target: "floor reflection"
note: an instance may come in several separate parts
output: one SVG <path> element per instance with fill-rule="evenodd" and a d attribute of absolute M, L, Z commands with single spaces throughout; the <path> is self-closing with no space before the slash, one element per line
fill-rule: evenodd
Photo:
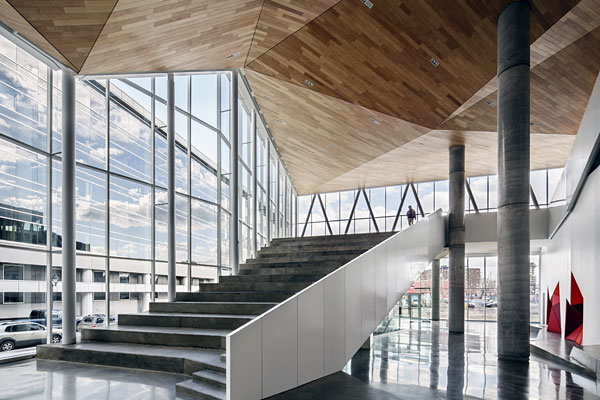
<path fill-rule="evenodd" d="M 4 365 L 0 368 L 0 399 L 44 399 L 48 400 L 57 399 L 68 400 L 95 399 L 176 399 L 175 390 L 175 383 L 188 379 L 186 376 L 129 369 L 98 366 L 82 364 L 33 359 Z"/>
<path fill-rule="evenodd" d="M 394 396 L 406 399 L 407 388 L 422 388 L 420 398 L 442 398 L 455 399 L 472 398 L 533 399 L 600 399 L 600 388 L 595 381 L 564 370 L 561 366 L 541 359 L 532 355 L 529 363 L 501 361 L 496 357 L 496 324 L 488 322 L 467 322 L 465 334 L 449 334 L 446 322 L 431 322 L 398 318 L 399 329 L 394 332 L 373 337 L 371 350 L 359 351 L 344 369 L 346 373 Z"/>

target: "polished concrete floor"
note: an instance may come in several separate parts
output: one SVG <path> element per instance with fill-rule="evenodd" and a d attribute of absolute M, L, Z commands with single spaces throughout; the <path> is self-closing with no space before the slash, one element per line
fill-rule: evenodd
<path fill-rule="evenodd" d="M 499 399 L 600 399 L 600 386 L 594 381 L 571 372 L 557 365 L 532 356 L 528 364 L 499 361 L 496 356 L 496 325 L 492 323 L 470 322 L 464 335 L 448 334 L 445 322 L 437 323 L 405 319 L 399 319 L 393 332 L 377 336 L 372 340 L 372 349 L 359 351 L 343 371 L 271 398 L 273 400 L 298 400 L 303 399 L 336 400 L 439 399 L 475 399 L 480 398 Z M 188 378 L 182 375 L 40 360 L 33 359 L 0 366 L 0 399 L 175 399 L 175 384 Z"/>

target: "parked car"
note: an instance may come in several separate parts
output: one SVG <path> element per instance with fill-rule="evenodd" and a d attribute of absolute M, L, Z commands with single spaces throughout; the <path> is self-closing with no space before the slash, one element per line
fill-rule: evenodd
<path fill-rule="evenodd" d="M 471 300 L 467 301 L 467 303 L 466 303 L 468 308 L 475 308 L 476 306 L 475 302 L 473 301 L 469 301 Z"/>
<path fill-rule="evenodd" d="M 47 311 L 48 310 L 44 309 L 31 310 L 29 317 L 25 318 L 18 319 L 17 321 L 24 322 L 32 322 L 37 323 L 41 325 L 46 326 L 47 318 Z M 53 310 L 52 315 L 52 326 L 62 326 L 63 315 L 61 310 Z M 76 317 L 76 329 L 80 322 L 82 317 L 78 316 L 80 317 Z"/>
<path fill-rule="evenodd" d="M 38 323 L 25 321 L 16 321 L 12 322 L 5 322 L 0 325 L 0 351 L 9 351 L 16 348 L 34 346 L 41 344 L 45 344 L 47 340 L 47 336 L 46 327 Z M 62 330 L 53 330 L 52 343 L 60 343 L 62 339 Z"/>
<path fill-rule="evenodd" d="M 498 307 L 497 301 L 495 300 L 491 300 L 485 303 L 485 307 L 489 308 L 493 308 Z"/>
<path fill-rule="evenodd" d="M 93 315 L 88 315 L 82 318 L 78 326 L 78 331 L 82 328 L 95 328 L 101 326 L 105 324 L 105 314 L 91 314 Z M 113 324 L 117 322 L 117 318 L 112 314 L 110 317 L 110 323 Z"/>

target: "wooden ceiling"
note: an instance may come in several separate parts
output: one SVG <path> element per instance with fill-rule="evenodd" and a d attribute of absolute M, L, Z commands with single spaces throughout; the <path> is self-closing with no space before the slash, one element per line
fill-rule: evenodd
<path fill-rule="evenodd" d="M 467 175 L 493 174 L 496 169 L 496 23 L 498 15 L 512 0 L 471 1 L 467 0 L 374 0 L 370 9 L 357 0 L 38 0 L 28 1 L 0 0 L 1 20 L 58 60 L 82 74 L 201 70 L 243 68 L 300 194 L 447 178 L 447 147 L 458 142 L 467 145 Z M 532 168 L 558 167 L 564 165 L 600 67 L 600 0 L 531 0 L 531 69 Z M 431 57 L 440 63 L 436 68 L 430 61 Z"/>

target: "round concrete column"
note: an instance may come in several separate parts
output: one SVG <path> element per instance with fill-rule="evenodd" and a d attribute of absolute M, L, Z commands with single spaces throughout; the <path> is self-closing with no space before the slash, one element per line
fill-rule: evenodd
<path fill-rule="evenodd" d="M 439 275 L 440 267 L 440 259 L 434 259 L 431 264 L 431 288 L 432 294 L 431 299 L 432 317 L 432 321 L 439 321 L 440 294 L 440 273 Z"/>
<path fill-rule="evenodd" d="M 464 209 L 465 201 L 465 149 L 463 145 L 450 148 L 449 189 L 449 214 L 448 218 L 449 242 L 449 313 L 448 320 L 450 332 L 459 333 L 464 332 L 464 309 L 465 271 L 465 232 L 464 217 L 465 213 Z"/>
<path fill-rule="evenodd" d="M 498 19 L 498 202 L 497 225 L 498 279 L 498 356 L 502 358 L 525 360 L 529 359 L 529 259 L 530 247 L 529 224 L 530 120 L 530 5 L 525 1 L 519 1 L 507 6 Z"/>

